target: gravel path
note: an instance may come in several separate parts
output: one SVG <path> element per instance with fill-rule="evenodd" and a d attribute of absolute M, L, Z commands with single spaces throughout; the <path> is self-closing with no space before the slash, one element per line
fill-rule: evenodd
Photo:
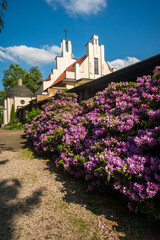
<path fill-rule="evenodd" d="M 14 151 L 19 149 L 24 145 L 25 145 L 26 140 L 23 137 L 23 130 L 11 130 L 13 131 L 7 130 L 0 128 L 0 152 L 5 150 Z"/>
<path fill-rule="evenodd" d="M 127 215 L 128 213 L 123 205 L 108 197 L 107 199 L 99 195 L 88 195 L 82 184 L 58 171 L 50 160 L 42 158 L 35 158 L 28 149 L 23 149 L 26 140 L 22 138 L 23 131 L 10 131 L 0 130 L 0 240 L 41 240 L 45 239 L 66 240 L 73 240 L 120 239 L 146 240 L 153 239 L 158 240 L 159 233 L 154 234 L 155 230 L 147 225 L 137 225 L 136 219 L 131 215 Z"/>

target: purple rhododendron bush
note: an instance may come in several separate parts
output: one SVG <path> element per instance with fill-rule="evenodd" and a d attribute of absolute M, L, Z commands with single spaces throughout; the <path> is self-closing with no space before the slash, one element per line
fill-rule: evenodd
<path fill-rule="evenodd" d="M 62 147 L 62 138 L 68 131 L 70 124 L 74 119 L 77 116 L 82 112 L 81 108 L 77 102 L 77 95 L 72 93 L 69 94 L 64 91 L 59 90 L 56 95 L 42 107 L 42 113 L 35 117 L 31 124 L 26 124 L 25 128 L 26 128 L 25 134 L 27 139 L 31 140 L 36 151 L 40 153 L 55 152 L 59 151 Z"/>
<path fill-rule="evenodd" d="M 36 151 L 41 152 L 57 152 L 59 156 L 56 160 L 57 167 L 61 166 L 76 177 L 83 177 L 88 183 L 88 191 L 92 191 L 95 188 L 101 189 L 107 186 L 123 194 L 128 200 L 128 207 L 131 211 L 140 212 L 148 215 L 153 219 L 160 219 L 160 119 L 160 67 L 156 67 L 153 76 L 145 76 L 138 78 L 135 83 L 129 83 L 125 82 L 117 83 L 112 83 L 102 92 L 97 93 L 94 97 L 81 103 L 81 107 L 77 102 L 77 97 L 73 94 L 60 91 L 44 106 L 44 110 L 26 128 L 26 137 L 32 141 Z"/>

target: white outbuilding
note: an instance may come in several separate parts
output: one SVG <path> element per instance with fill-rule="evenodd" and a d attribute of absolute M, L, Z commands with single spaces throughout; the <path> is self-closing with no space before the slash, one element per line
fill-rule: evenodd
<path fill-rule="evenodd" d="M 31 100 L 34 99 L 34 94 L 26 87 L 22 85 L 22 79 L 20 79 L 18 80 L 18 84 L 19 85 L 15 86 L 8 91 L 4 100 L 3 117 L 3 126 L 7 125 L 10 121 L 10 118 L 12 105 L 13 103 L 14 107 L 16 113 L 17 109 L 30 103 Z"/>

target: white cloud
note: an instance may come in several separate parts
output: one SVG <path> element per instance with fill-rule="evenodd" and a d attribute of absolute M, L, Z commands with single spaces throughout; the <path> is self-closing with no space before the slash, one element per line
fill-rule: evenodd
<path fill-rule="evenodd" d="M 40 66 L 52 63 L 56 62 L 55 61 L 55 57 L 61 53 L 61 48 L 55 45 L 51 46 L 46 45 L 41 48 L 38 48 L 30 47 L 23 45 L 19 45 L 21 46 L 16 46 L 8 47 L 4 48 L 0 46 L 0 61 L 3 62 L 6 60 L 16 63 L 18 63 L 20 60 L 32 66 Z M 113 61 L 109 62 L 108 62 L 111 68 L 113 68 L 120 69 L 140 61 L 140 60 L 135 57 L 129 57 L 129 56 L 124 59 L 117 59 Z M 49 0 L 47 1 L 52 1 L 50 0 Z"/>
<path fill-rule="evenodd" d="M 3 61 L 3 59 L 10 60 L 8 61 L 16 62 L 16 59 L 13 57 L 5 53 L 5 49 L 1 47 L 0 48 L 0 58 L 1 56 L 0 61 L 4 62 Z"/>
<path fill-rule="evenodd" d="M 141 61 L 135 57 L 128 57 L 130 56 L 126 57 L 125 59 L 117 59 L 113 61 L 109 62 L 108 62 L 111 68 L 116 68 L 117 70 L 125 67 L 135 63 L 139 61 Z"/>
<path fill-rule="evenodd" d="M 8 61 L 16 62 L 17 64 L 18 60 L 21 60 L 28 64 L 35 66 L 39 66 L 51 63 L 51 62 L 55 62 L 55 57 L 61 53 L 61 48 L 58 48 L 60 47 L 54 45 L 50 47 L 47 45 L 46 45 L 42 48 L 38 48 L 28 47 L 24 45 L 19 45 L 21 46 L 15 46 L 3 48 L 4 47 L 0 47 L 0 55 L 1 59 L 10 60 Z"/>
<path fill-rule="evenodd" d="M 56 10 L 58 5 L 63 7 L 69 15 L 75 16 L 76 15 L 80 15 L 84 16 L 92 14 L 96 14 L 100 12 L 101 10 L 107 6 L 107 0 L 45 0 L 46 2 L 54 8 L 54 10 Z"/>

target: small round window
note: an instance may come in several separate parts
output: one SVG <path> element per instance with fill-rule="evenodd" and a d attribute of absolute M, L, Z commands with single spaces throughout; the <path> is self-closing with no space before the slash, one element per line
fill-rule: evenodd
<path fill-rule="evenodd" d="M 25 104 L 25 101 L 23 100 L 20 101 L 21 104 Z"/>

